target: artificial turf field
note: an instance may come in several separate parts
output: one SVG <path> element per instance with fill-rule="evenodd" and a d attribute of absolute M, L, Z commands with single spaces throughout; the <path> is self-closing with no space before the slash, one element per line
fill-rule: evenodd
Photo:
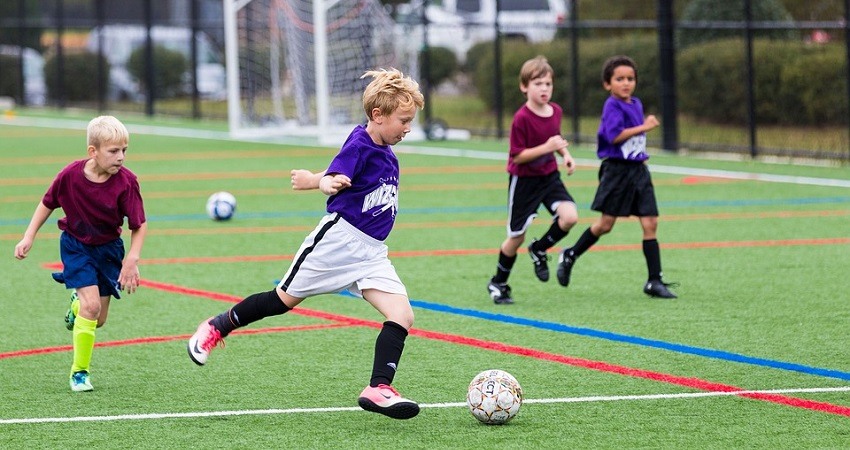
<path fill-rule="evenodd" d="M 98 330 L 92 368 L 93 393 L 72 393 L 68 386 L 71 335 L 62 323 L 69 293 L 49 278 L 58 263 L 57 210 L 40 232 L 30 257 L 18 262 L 12 252 L 52 177 L 71 160 L 85 158 L 85 121 L 31 127 L 23 117 L 0 119 L 0 226 L 3 335 L 0 350 L 3 396 L 0 405 L 0 448 L 412 448 L 841 448 L 850 444 L 850 355 L 846 339 L 850 316 L 850 168 L 724 161 L 655 153 L 650 161 L 661 213 L 659 231 L 665 279 L 680 283 L 676 301 L 648 299 L 641 290 L 646 274 L 638 222 L 624 219 L 576 264 L 570 288 L 536 281 L 528 255 L 520 254 L 511 278 L 515 305 L 494 305 L 485 292 L 505 230 L 507 177 L 504 171 L 506 144 L 490 142 L 403 143 L 396 147 L 401 164 L 400 205 L 395 228 L 388 241 L 391 259 L 407 287 L 417 316 L 394 383 L 404 396 L 420 402 L 423 411 L 413 420 L 397 421 L 358 409 L 355 399 L 369 379 L 374 342 L 382 317 L 362 300 L 341 294 L 310 298 L 289 314 L 263 320 L 231 335 L 202 368 L 190 362 L 184 345 L 198 323 L 251 293 L 268 290 L 286 270 L 294 252 L 324 212 L 325 197 L 319 192 L 294 192 L 289 187 L 290 168 L 324 169 L 335 153 L 334 148 L 214 139 L 222 134 L 130 122 L 131 139 L 126 165 L 140 177 L 149 225 L 142 257 L 140 291 L 113 302 L 106 326 Z M 476 423 L 463 402 L 470 378 L 488 368 L 502 368 L 517 377 L 527 397 L 517 417 L 504 427 Z M 580 223 L 554 250 L 573 242 L 598 215 L 588 208 L 596 188 L 596 160 L 591 146 L 571 148 L 580 165 L 575 175 L 563 178 L 579 206 Z M 220 190 L 232 192 L 239 201 L 235 218 L 215 223 L 204 214 L 205 198 Z M 542 235 L 551 220 L 542 208 L 527 237 Z"/>

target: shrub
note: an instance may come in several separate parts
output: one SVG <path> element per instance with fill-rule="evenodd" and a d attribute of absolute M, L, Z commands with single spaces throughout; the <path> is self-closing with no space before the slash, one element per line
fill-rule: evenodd
<path fill-rule="evenodd" d="M 634 36 L 582 41 L 580 49 L 579 82 L 578 100 L 582 115 L 595 115 L 601 113 L 601 108 L 608 94 L 602 87 L 601 74 L 603 63 L 608 57 L 619 54 L 626 54 L 633 58 L 638 65 L 639 81 L 637 94 L 648 112 L 658 108 L 658 72 L 657 41 L 653 35 L 640 34 Z M 552 100 L 562 106 L 566 114 L 574 114 L 573 96 L 570 91 L 572 82 L 572 57 L 568 41 L 556 40 L 549 43 L 531 44 L 505 42 L 502 47 L 502 90 L 504 111 L 512 113 L 526 101 L 519 88 L 519 71 L 525 61 L 537 55 L 546 56 L 555 73 L 555 87 Z M 488 51 L 478 57 L 473 79 L 480 98 L 492 110 L 494 106 L 494 59 L 491 45 Z"/>
<path fill-rule="evenodd" d="M 810 47 L 798 42 L 784 42 L 760 40 L 753 43 L 753 54 L 756 119 L 759 123 L 810 124 L 825 123 L 843 123 L 847 109 L 845 101 L 835 101 L 837 91 L 844 93 L 845 65 L 842 46 Z M 691 47 L 679 53 L 677 67 L 680 111 L 694 117 L 720 123 L 739 123 L 748 121 L 745 42 L 741 38 L 711 42 Z"/>
<path fill-rule="evenodd" d="M 429 47 L 429 63 L 428 70 L 431 86 L 435 87 L 452 76 L 459 69 L 459 64 L 456 56 L 452 50 L 442 47 Z M 419 66 L 424 69 L 424 51 L 419 53 Z"/>
<path fill-rule="evenodd" d="M 20 96 L 21 90 L 20 86 L 19 61 L 17 57 L 5 55 L 0 55 L 0 96 L 6 96 L 16 98 Z"/>
<path fill-rule="evenodd" d="M 739 0 L 691 0 L 684 9 L 681 20 L 698 22 L 703 21 L 744 21 L 743 3 Z M 711 41 L 742 37 L 745 31 L 741 30 L 720 28 L 686 29 L 678 30 L 678 45 L 682 48 Z M 751 16 L 753 21 L 791 21 L 792 17 L 779 0 L 751 0 Z M 795 39 L 799 36 L 795 30 L 775 29 L 771 30 L 754 30 L 754 36 L 763 38 L 782 39 Z"/>
<path fill-rule="evenodd" d="M 180 93 L 183 86 L 184 75 L 189 67 L 187 60 L 181 53 L 159 45 L 154 45 L 152 49 L 155 90 L 156 98 L 165 98 L 174 96 Z M 147 91 L 145 71 L 145 47 L 142 46 L 132 52 L 127 63 L 127 70 L 140 84 Z"/>
<path fill-rule="evenodd" d="M 98 92 L 98 55 L 91 52 L 68 53 L 63 56 L 63 74 L 65 99 L 69 101 L 89 101 L 96 100 Z M 59 98 L 59 89 L 57 80 L 58 66 L 58 61 L 55 55 L 51 55 L 46 59 L 44 69 L 45 77 L 48 93 L 48 98 Z M 105 79 L 109 78 L 109 63 L 103 58 L 102 63 L 105 68 Z"/>

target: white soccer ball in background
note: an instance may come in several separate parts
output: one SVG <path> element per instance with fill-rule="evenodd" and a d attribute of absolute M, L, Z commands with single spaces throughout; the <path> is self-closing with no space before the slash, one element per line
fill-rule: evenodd
<path fill-rule="evenodd" d="M 505 424 L 518 414 L 523 398 L 522 389 L 517 380 L 510 374 L 502 370 L 492 369 L 481 372 L 473 378 L 469 385 L 467 396 L 467 404 L 472 414 L 476 419 L 485 424 Z"/>
<path fill-rule="evenodd" d="M 228 192 L 221 191 L 213 194 L 207 199 L 206 208 L 207 213 L 212 220 L 222 221 L 231 219 L 236 209 L 236 198 Z"/>

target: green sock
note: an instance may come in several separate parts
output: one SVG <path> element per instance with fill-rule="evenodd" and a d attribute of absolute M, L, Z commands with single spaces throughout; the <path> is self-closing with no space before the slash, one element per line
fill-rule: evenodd
<path fill-rule="evenodd" d="M 74 322 L 73 335 L 73 345 L 74 351 L 73 362 L 71 370 L 72 373 L 85 370 L 88 371 L 93 351 L 95 340 L 95 332 L 97 325 L 97 321 L 84 318 L 78 316 Z"/>

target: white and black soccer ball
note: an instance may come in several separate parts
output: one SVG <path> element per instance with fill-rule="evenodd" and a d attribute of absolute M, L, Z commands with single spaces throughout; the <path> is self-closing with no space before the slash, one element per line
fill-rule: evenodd
<path fill-rule="evenodd" d="M 522 404 L 523 398 L 522 389 L 516 378 L 504 370 L 492 369 L 481 372 L 473 378 L 469 385 L 467 395 L 467 404 L 471 413 L 476 419 L 485 424 L 505 424 L 516 416 Z"/>
<path fill-rule="evenodd" d="M 235 196 L 228 192 L 221 191 L 213 194 L 208 198 L 206 205 L 206 210 L 209 217 L 214 220 L 219 221 L 223 221 L 231 219 L 235 213 L 237 204 Z"/>

